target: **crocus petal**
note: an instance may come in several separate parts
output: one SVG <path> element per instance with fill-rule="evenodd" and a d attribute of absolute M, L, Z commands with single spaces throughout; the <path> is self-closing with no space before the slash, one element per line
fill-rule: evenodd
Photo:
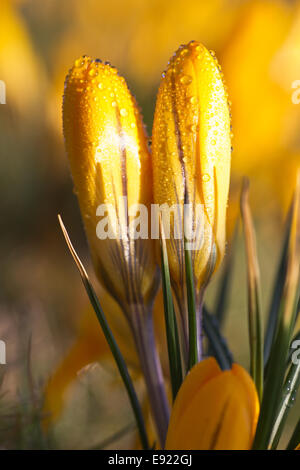
<path fill-rule="evenodd" d="M 139 204 L 148 209 L 152 198 L 152 178 L 151 165 L 144 128 L 136 103 L 129 91 L 123 78 L 119 76 L 116 69 L 99 61 L 94 61 L 87 57 L 82 57 L 75 62 L 66 79 L 63 107 L 64 136 L 74 182 L 97 275 L 109 291 L 125 309 L 127 304 L 147 301 L 151 296 L 157 279 L 151 239 L 134 239 L 129 229 L 134 218 L 129 209 Z M 102 232 L 100 225 L 105 214 L 108 226 L 102 225 Z M 109 237 L 102 239 L 104 231 L 109 232 Z M 104 208 L 95 216 L 98 206 Z"/>
<path fill-rule="evenodd" d="M 199 43 L 193 41 L 178 50 L 171 60 L 161 82 L 156 105 L 152 139 L 153 155 L 154 199 L 156 204 L 180 205 L 179 214 L 174 216 L 174 224 L 182 224 L 184 203 L 191 204 L 193 213 L 193 223 L 196 219 L 196 205 L 202 205 L 203 215 L 199 235 L 196 241 L 196 249 L 193 253 L 193 266 L 197 288 L 207 281 L 215 267 L 223 257 L 225 246 L 225 217 L 229 185 L 231 153 L 230 118 L 226 91 L 223 82 L 222 74 L 214 55 Z M 184 272 L 183 261 L 183 241 L 175 239 L 172 233 L 167 245 L 172 283 L 179 287 L 183 285 Z"/>
<path fill-rule="evenodd" d="M 214 358 L 209 358 L 196 365 L 187 376 L 180 389 L 174 405 L 170 421 L 166 443 L 166 449 L 179 449 L 188 450 L 197 449 L 201 450 L 214 449 L 250 449 L 252 444 L 258 416 L 258 400 L 255 387 L 249 375 L 241 366 L 234 364 L 231 370 L 221 371 Z"/>

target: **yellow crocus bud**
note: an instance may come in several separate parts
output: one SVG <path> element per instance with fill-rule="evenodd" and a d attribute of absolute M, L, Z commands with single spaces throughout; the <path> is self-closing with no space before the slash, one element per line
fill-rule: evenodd
<path fill-rule="evenodd" d="M 212 273 L 224 255 L 225 245 L 225 219 L 229 185 L 231 152 L 230 117 L 226 93 L 220 68 L 213 53 L 208 51 L 202 44 L 194 41 L 185 46 L 181 46 L 171 59 L 161 82 L 156 105 L 152 140 L 153 158 L 154 202 L 159 205 L 166 204 L 170 208 L 176 204 L 177 210 L 170 214 L 173 225 L 170 231 L 170 240 L 166 239 L 171 278 L 177 296 L 181 298 L 184 281 L 184 264 L 183 237 L 177 239 L 174 235 L 174 226 L 183 227 L 183 208 L 185 203 L 191 206 L 190 219 L 195 226 L 194 247 L 191 252 L 195 279 L 196 292 L 200 292 L 201 288 L 207 283 Z"/>
<path fill-rule="evenodd" d="M 128 89 L 124 79 L 118 74 L 116 69 L 108 64 L 85 56 L 76 60 L 66 79 L 63 106 L 63 124 L 66 148 L 70 163 L 74 183 L 96 272 L 101 282 L 127 313 L 129 305 L 151 303 L 157 283 L 157 273 L 150 238 L 135 238 L 132 234 L 138 215 L 137 208 L 141 207 L 142 215 L 148 212 L 152 197 L 152 171 L 145 130 L 135 100 Z M 141 223 L 140 229 L 148 229 Z M 144 216 L 143 223 L 147 225 L 147 220 Z"/>
<path fill-rule="evenodd" d="M 233 364 L 231 370 L 221 371 L 214 358 L 209 358 L 194 366 L 183 383 L 176 398 L 170 420 L 166 442 L 166 449 L 199 450 L 247 450 L 251 448 L 256 428 L 259 410 L 259 403 L 255 385 L 247 372 L 239 364 Z"/>
<path fill-rule="evenodd" d="M 141 117 L 135 101 L 129 91 L 123 78 L 119 76 L 116 69 L 97 60 L 92 60 L 88 57 L 82 57 L 75 62 L 66 79 L 63 107 L 63 123 L 66 148 L 69 158 L 75 187 L 96 272 L 101 282 L 117 301 L 125 313 L 130 324 L 147 386 L 152 410 L 158 436 L 162 445 L 165 439 L 169 414 L 162 371 L 155 347 L 151 310 L 159 280 L 159 276 L 153 249 L 153 242 L 149 234 L 150 207 L 152 200 L 152 170 L 145 132 Z"/>

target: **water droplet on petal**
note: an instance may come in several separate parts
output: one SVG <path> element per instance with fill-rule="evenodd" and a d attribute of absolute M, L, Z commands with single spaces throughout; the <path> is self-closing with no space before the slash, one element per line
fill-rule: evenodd
<path fill-rule="evenodd" d="M 189 85 L 192 81 L 192 77 L 188 75 L 182 75 L 180 79 L 180 82 L 185 85 Z"/>
<path fill-rule="evenodd" d="M 78 68 L 84 65 L 84 60 L 83 62 L 82 58 L 78 58 L 80 59 L 76 59 L 74 65 L 74 66 Z"/>
<path fill-rule="evenodd" d="M 210 179 L 210 175 L 205 173 L 205 174 L 202 175 L 202 181 L 204 182 L 208 182 Z"/>

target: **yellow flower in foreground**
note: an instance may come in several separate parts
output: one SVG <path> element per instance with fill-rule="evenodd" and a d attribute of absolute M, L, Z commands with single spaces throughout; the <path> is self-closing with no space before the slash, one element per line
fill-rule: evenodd
<path fill-rule="evenodd" d="M 119 76 L 116 69 L 97 60 L 91 60 L 88 56 L 77 59 L 66 80 L 63 108 L 63 119 L 65 142 L 75 186 L 96 272 L 102 283 L 126 311 L 132 305 L 151 302 L 157 281 L 156 270 L 151 240 L 147 239 L 133 239 L 128 229 L 134 218 L 127 209 L 141 203 L 148 209 L 152 198 L 152 177 L 151 164 L 144 127 L 134 99 L 130 93 L 123 78 Z M 98 231 L 101 216 L 106 216 L 107 226 Z M 109 233 L 108 238 L 102 239 L 104 231 Z"/>
<path fill-rule="evenodd" d="M 199 450 L 213 449 L 218 450 L 246 450 L 251 448 L 258 418 L 259 406 L 257 394 L 254 383 L 246 371 L 237 364 L 233 364 L 232 370 L 222 371 L 213 357 L 209 358 L 195 365 L 188 375 L 182 385 L 177 396 L 171 416 L 169 426 L 166 443 L 166 449 Z"/>

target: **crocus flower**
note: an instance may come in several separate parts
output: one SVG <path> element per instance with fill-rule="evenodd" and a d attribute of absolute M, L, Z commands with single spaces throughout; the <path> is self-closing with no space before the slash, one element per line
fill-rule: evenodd
<path fill-rule="evenodd" d="M 213 357 L 209 358 L 195 365 L 187 376 L 180 389 L 176 398 L 170 420 L 166 443 L 166 449 L 199 450 L 244 450 L 251 449 L 257 422 L 259 409 L 259 404 L 255 385 L 246 371 L 239 364 L 233 364 L 231 370 L 222 371 Z"/>
<path fill-rule="evenodd" d="M 134 99 L 128 89 L 124 79 L 118 74 L 116 69 L 107 64 L 92 60 L 88 57 L 82 57 L 75 62 L 66 79 L 63 109 L 63 118 L 65 142 L 75 186 L 96 272 L 102 283 L 127 312 L 129 305 L 152 302 L 157 278 L 156 268 L 150 239 L 132 239 L 129 228 L 132 218 L 127 209 L 139 204 L 149 208 L 152 196 L 152 187 L 151 164 L 144 127 Z M 100 216 L 107 214 L 107 226 L 100 230 Z"/>
<path fill-rule="evenodd" d="M 63 107 L 63 124 L 66 148 L 68 155 L 75 187 L 96 273 L 100 281 L 117 301 L 125 313 L 133 334 L 141 365 L 148 388 L 151 406 L 160 442 L 164 443 L 169 415 L 167 398 L 164 387 L 164 381 L 160 363 L 156 352 L 151 311 L 159 280 L 158 268 L 155 261 L 153 242 L 147 229 L 152 199 L 152 176 L 151 163 L 145 131 L 137 105 L 124 80 L 112 66 L 87 57 L 76 60 L 66 79 Z M 139 236 L 137 225 L 146 232 Z M 140 222 L 137 224 L 137 212 L 140 212 Z"/>
<path fill-rule="evenodd" d="M 225 223 L 230 174 L 231 147 L 230 128 L 230 115 L 226 92 L 220 68 L 213 53 L 208 51 L 202 44 L 192 40 L 187 46 L 181 46 L 172 58 L 162 79 L 159 90 L 155 112 L 152 141 L 153 157 L 154 201 L 160 205 L 167 204 L 169 208 L 176 207 L 173 213 L 173 224 L 166 241 L 172 282 L 181 310 L 184 310 L 184 249 L 183 237 L 177 237 L 182 231 L 193 242 L 192 261 L 197 295 L 200 302 L 203 289 L 209 280 L 211 275 L 223 257 L 225 248 Z M 186 234 L 184 203 L 189 209 L 190 232 Z"/>

